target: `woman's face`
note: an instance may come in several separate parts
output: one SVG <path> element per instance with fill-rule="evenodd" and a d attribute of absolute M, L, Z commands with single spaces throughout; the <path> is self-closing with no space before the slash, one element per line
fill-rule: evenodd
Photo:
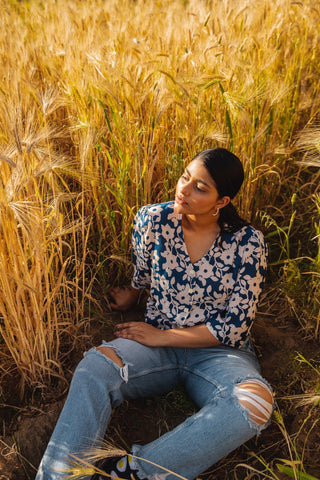
<path fill-rule="evenodd" d="M 214 181 L 206 168 L 200 159 L 195 159 L 187 166 L 184 172 L 178 181 L 176 191 L 174 209 L 177 213 L 193 215 L 211 215 L 224 206 L 230 201 L 229 197 L 224 197 L 220 198 Z"/>

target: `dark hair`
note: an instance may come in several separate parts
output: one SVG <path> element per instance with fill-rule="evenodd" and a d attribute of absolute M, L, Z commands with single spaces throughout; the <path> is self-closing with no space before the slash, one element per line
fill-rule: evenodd
<path fill-rule="evenodd" d="M 227 196 L 233 199 L 240 189 L 244 179 L 244 170 L 241 162 L 238 157 L 226 149 L 222 148 L 215 148 L 202 151 L 195 156 L 193 160 L 197 159 L 201 160 L 207 169 L 215 183 L 220 197 Z M 231 202 L 221 209 L 218 222 L 222 232 L 236 232 L 244 226 L 249 224 L 245 220 L 240 217 L 234 205 Z"/>

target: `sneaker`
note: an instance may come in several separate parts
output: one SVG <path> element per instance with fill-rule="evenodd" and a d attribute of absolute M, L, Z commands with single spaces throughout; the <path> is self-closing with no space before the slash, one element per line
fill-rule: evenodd
<path fill-rule="evenodd" d="M 121 456 L 108 458 L 104 460 L 98 465 L 99 469 L 105 471 L 109 476 L 107 476 L 97 473 L 92 476 L 90 480 L 103 480 L 110 479 L 110 476 L 112 480 L 120 479 L 127 480 L 147 480 L 146 478 L 140 479 L 137 473 L 137 469 L 133 466 L 132 462 L 133 458 L 129 455 L 124 455 L 126 456 L 120 457 Z"/>

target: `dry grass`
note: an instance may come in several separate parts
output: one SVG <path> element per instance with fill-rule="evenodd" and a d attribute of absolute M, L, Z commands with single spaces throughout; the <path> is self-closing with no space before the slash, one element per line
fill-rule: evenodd
<path fill-rule="evenodd" d="M 270 242 L 272 264 L 281 264 L 285 291 L 303 329 L 319 340 L 319 224 L 319 173 L 320 41 L 318 33 L 320 9 L 312 0 L 293 2 L 288 0 L 244 2 L 211 0 L 118 1 L 114 0 L 6 2 L 2 0 L 0 12 L 0 224 L 0 346 L 4 371 L 17 371 L 23 389 L 25 385 L 45 389 L 53 376 L 63 378 L 62 356 L 72 345 L 92 303 L 99 304 L 107 286 L 123 280 L 129 273 L 131 222 L 141 204 L 171 199 L 175 183 L 183 167 L 199 150 L 213 146 L 225 146 L 234 150 L 243 160 L 247 179 L 238 206 L 244 217 L 261 224 Z"/>

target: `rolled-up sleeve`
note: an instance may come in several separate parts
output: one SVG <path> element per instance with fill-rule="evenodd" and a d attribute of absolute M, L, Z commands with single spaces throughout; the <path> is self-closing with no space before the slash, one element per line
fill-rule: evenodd
<path fill-rule="evenodd" d="M 247 237 L 243 237 L 238 249 L 238 254 L 240 258 L 240 262 L 236 280 L 229 300 L 225 310 L 221 313 L 214 315 L 205 322 L 206 326 L 211 332 L 221 343 L 238 348 L 246 340 L 255 316 L 260 298 L 265 278 L 267 267 L 267 247 L 263 236 L 260 231 L 254 230 L 254 233 Z"/>
<path fill-rule="evenodd" d="M 132 254 L 134 270 L 133 276 L 131 284 L 134 288 L 139 289 L 147 288 L 151 284 L 152 256 L 153 242 L 152 219 L 148 212 L 148 206 L 144 206 L 139 210 L 134 219 L 133 225 L 132 242 Z"/>

